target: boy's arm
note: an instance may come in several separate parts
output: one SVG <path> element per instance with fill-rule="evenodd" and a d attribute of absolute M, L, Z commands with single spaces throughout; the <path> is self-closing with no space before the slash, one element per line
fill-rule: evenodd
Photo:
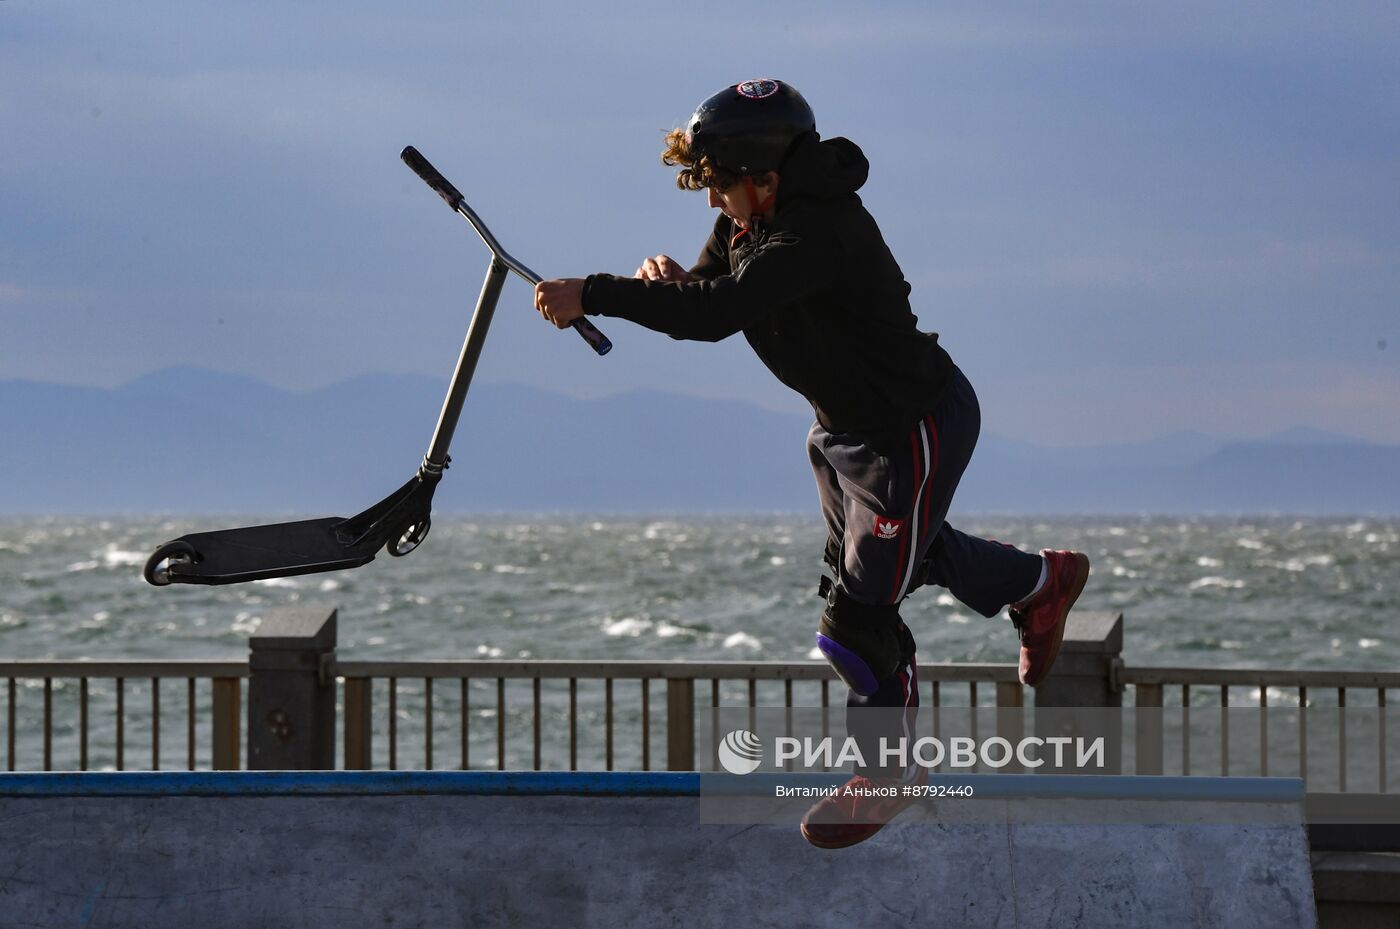
<path fill-rule="evenodd" d="M 839 247 L 832 241 L 802 238 L 792 233 L 774 233 L 733 273 L 687 283 L 668 283 L 602 274 L 590 275 L 583 289 L 582 304 L 586 313 L 626 319 L 678 339 L 718 341 L 759 322 L 770 312 L 832 285 L 841 267 Z"/>
<path fill-rule="evenodd" d="M 689 271 L 692 276 L 704 280 L 711 280 L 730 273 L 728 250 L 728 234 L 733 222 L 721 214 L 704 246 L 696 263 Z"/>

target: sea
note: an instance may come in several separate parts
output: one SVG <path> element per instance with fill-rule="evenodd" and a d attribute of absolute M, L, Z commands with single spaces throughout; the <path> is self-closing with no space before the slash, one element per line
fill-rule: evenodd
<path fill-rule="evenodd" d="M 382 555 L 361 569 L 219 587 L 146 585 L 140 567 L 156 545 L 189 532 L 286 520 L 284 515 L 199 517 L 41 517 L 0 519 L 0 659 L 246 659 L 248 640 L 270 610 L 318 604 L 337 609 L 341 660 L 475 659 L 803 660 L 817 658 L 812 635 L 823 603 L 816 594 L 825 534 L 816 514 L 594 516 L 549 514 L 438 515 L 424 545 L 401 559 Z M 1125 620 L 1124 659 L 1128 665 L 1400 670 L 1400 517 L 967 517 L 956 520 L 959 529 L 1033 550 L 1045 547 L 1082 550 L 1092 559 L 1092 575 L 1076 609 L 1121 611 Z M 938 587 L 915 592 L 902 608 L 923 662 L 1015 662 L 1017 641 L 1007 618 L 983 619 Z M 40 681 L 20 681 L 20 745 L 32 768 Z M 403 738 L 422 740 L 423 714 L 414 714 L 410 684 L 399 709 Z M 145 700 L 133 691 L 126 701 L 134 740 L 149 723 Z M 493 684 L 471 712 L 492 717 Z M 166 749 L 178 760 L 180 732 L 165 734 Z M 488 726 L 470 741 L 490 753 Z M 511 760 L 529 763 L 528 748 L 512 747 Z M 183 694 L 171 689 L 162 699 L 178 708 Z M 656 691 L 653 716 L 664 715 L 664 695 Z M 112 684 L 93 682 L 95 701 Z M 71 735 L 66 715 L 54 737 Z"/>

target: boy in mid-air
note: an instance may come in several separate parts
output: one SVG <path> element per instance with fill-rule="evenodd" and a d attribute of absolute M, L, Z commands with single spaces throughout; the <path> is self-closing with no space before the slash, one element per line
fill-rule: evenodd
<path fill-rule="evenodd" d="M 1067 614 L 1085 585 L 1090 563 L 1082 553 L 1046 550 L 1037 555 L 960 532 L 944 520 L 980 431 L 980 411 L 974 390 L 933 334 L 920 332 L 909 302 L 910 287 L 857 193 L 870 169 L 859 147 L 844 138 L 820 140 L 811 109 L 794 87 L 775 80 L 752 80 L 728 87 L 699 104 L 685 128 L 668 133 L 663 162 L 679 166 L 678 187 L 707 191 L 709 205 L 721 211 L 697 262 L 688 271 L 667 255 L 646 259 L 632 279 L 605 274 L 540 282 L 535 302 L 544 317 L 562 329 L 584 313 L 624 318 L 679 339 L 718 341 L 741 331 L 767 368 L 812 403 L 816 419 L 806 443 L 829 536 L 826 558 L 836 578 L 823 584 L 826 600 L 815 642 L 849 689 L 848 706 L 900 709 L 909 720 L 918 704 L 914 639 L 898 614 L 900 602 L 919 583 L 933 582 L 982 615 L 993 618 L 1007 605 L 1020 637 L 1019 679 L 1034 688 L 1044 680 L 1058 654 Z M 803 818 L 802 833 L 814 846 L 840 848 L 866 839 L 912 801 L 857 790 L 822 799 Z M 870 769 L 853 777 L 853 787 L 915 777 L 920 773 Z"/>

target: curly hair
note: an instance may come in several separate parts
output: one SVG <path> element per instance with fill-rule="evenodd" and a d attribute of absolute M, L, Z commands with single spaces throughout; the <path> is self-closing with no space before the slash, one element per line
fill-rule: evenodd
<path fill-rule="evenodd" d="M 661 156 L 662 162 L 668 166 L 681 166 L 676 179 L 677 187 L 684 190 L 702 190 L 708 187 L 725 190 L 737 183 L 743 175 L 718 167 L 707 154 L 697 159 L 691 150 L 684 129 L 674 129 L 666 132 L 664 140 L 666 147 Z"/>

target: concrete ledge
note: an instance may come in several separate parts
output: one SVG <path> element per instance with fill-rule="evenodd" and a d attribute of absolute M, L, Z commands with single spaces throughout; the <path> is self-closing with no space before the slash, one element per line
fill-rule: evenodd
<path fill-rule="evenodd" d="M 969 929 L 1047 929 L 1065 927 L 1312 929 L 1315 919 L 1309 858 L 1297 800 L 1298 823 L 1123 825 L 955 823 L 903 817 L 863 844 L 837 851 L 815 849 L 802 840 L 795 825 L 712 824 L 699 820 L 701 775 L 660 773 L 407 772 L 235 772 L 5 775 L 0 778 L 0 923 L 5 925 L 227 929 L 270 926 L 335 929 L 431 926 L 721 927 L 771 925 L 855 927 L 882 924 Z M 1106 792 L 1181 791 L 1180 778 L 1108 778 L 988 775 L 977 782 L 1030 796 L 1072 789 L 1083 793 L 1072 803 L 1156 803 L 1168 818 L 1186 802 L 1255 807 L 1266 792 L 1297 789 L 1285 779 L 1237 779 L 1256 791 L 1251 799 L 1105 799 Z"/>

